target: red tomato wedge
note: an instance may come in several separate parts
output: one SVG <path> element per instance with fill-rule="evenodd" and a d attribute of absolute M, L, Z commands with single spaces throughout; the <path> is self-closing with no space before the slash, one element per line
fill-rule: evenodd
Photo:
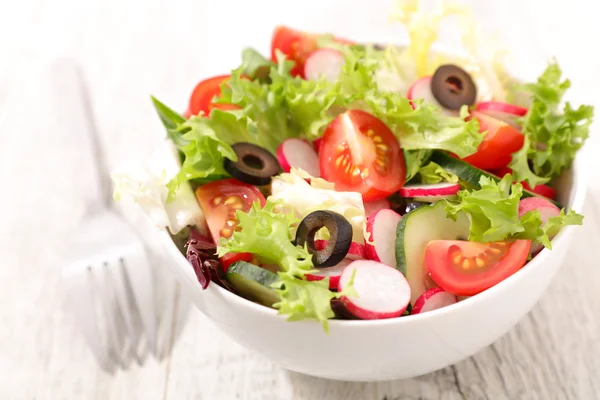
<path fill-rule="evenodd" d="M 480 132 L 488 131 L 487 132 L 476 153 L 465 158 L 465 161 L 478 168 L 489 170 L 490 169 L 498 169 L 507 166 L 510 162 L 513 153 L 521 149 L 524 142 L 524 135 L 506 122 L 504 122 L 476 111 L 471 113 L 471 118 L 477 118 L 480 124 Z"/>
<path fill-rule="evenodd" d="M 277 26 L 274 31 L 271 44 L 271 57 L 273 61 L 277 62 L 276 54 L 276 50 L 280 51 L 290 59 L 296 63 L 290 72 L 294 76 L 299 76 L 304 78 L 304 65 L 309 55 L 313 52 L 318 49 L 317 40 L 320 35 L 316 34 L 299 31 L 285 26 Z M 333 39 L 339 43 L 348 44 L 354 44 L 350 40 L 338 38 Z"/>
<path fill-rule="evenodd" d="M 221 95 L 221 89 L 220 85 L 228 80 L 232 75 L 221 75 L 204 80 L 198 83 L 194 89 L 190 98 L 188 109 L 184 115 L 188 118 L 193 115 L 198 115 L 201 111 L 207 116 L 213 108 L 225 110 L 230 110 L 239 109 L 240 107 L 234 104 L 216 104 L 212 102 L 213 98 Z"/>
<path fill-rule="evenodd" d="M 265 199 L 261 192 L 255 187 L 241 182 L 235 179 L 224 179 L 203 185 L 196 189 L 196 197 L 205 216 L 213 240 L 218 244 L 220 237 L 229 238 L 237 228 L 238 222 L 236 215 L 236 210 L 249 211 L 253 202 L 258 200 L 263 207 L 265 203 Z"/>
<path fill-rule="evenodd" d="M 522 181 L 521 183 L 525 189 L 542 196 L 552 199 L 556 196 L 556 190 L 549 186 L 542 184 L 538 184 L 532 189 L 526 181 Z M 490 171 L 501 178 L 508 174 L 512 174 L 512 170 L 508 166 L 497 171 Z"/>
<path fill-rule="evenodd" d="M 432 279 L 443 289 L 458 296 L 469 296 L 477 294 L 499 283 L 516 272 L 526 263 L 532 241 L 523 240 L 483 243 L 454 240 L 433 240 L 427 245 L 425 255 L 425 266 Z"/>
<path fill-rule="evenodd" d="M 405 182 L 405 161 L 398 141 L 390 130 L 381 120 L 366 112 L 359 110 L 351 110 L 337 116 L 326 129 L 321 142 L 319 156 L 319 164 L 321 176 L 326 180 L 334 183 L 337 191 L 352 191 L 361 193 L 364 201 L 372 201 L 384 198 L 399 190 Z"/>

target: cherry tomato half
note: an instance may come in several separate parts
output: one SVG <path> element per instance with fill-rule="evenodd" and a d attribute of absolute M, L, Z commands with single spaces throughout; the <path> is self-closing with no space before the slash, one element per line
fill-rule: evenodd
<path fill-rule="evenodd" d="M 205 216 L 212 238 L 217 245 L 221 237 L 229 238 L 237 228 L 238 222 L 236 215 L 236 210 L 241 210 L 245 212 L 249 211 L 253 202 L 258 200 L 263 207 L 265 203 L 265 199 L 261 192 L 255 187 L 241 182 L 235 179 L 224 179 L 203 185 L 196 189 L 196 197 Z"/>
<path fill-rule="evenodd" d="M 405 160 L 398 141 L 390 130 L 381 120 L 366 112 L 359 110 L 351 110 L 337 116 L 326 129 L 321 141 L 319 155 L 319 163 L 321 175 L 324 179 L 334 183 L 337 191 L 352 191 L 361 193 L 364 201 L 371 201 L 384 198 L 399 190 L 404 184 L 406 171 Z"/>
<path fill-rule="evenodd" d="M 478 168 L 489 170 L 490 169 L 498 169 L 507 166 L 511 161 L 513 153 L 521 149 L 524 142 L 524 135 L 506 122 L 499 120 L 479 112 L 472 112 L 471 116 L 477 119 L 480 124 L 480 132 L 488 131 L 487 132 L 476 153 L 464 158 L 465 161 Z"/>
<path fill-rule="evenodd" d="M 271 60 L 277 62 L 276 54 L 276 50 L 282 52 L 290 60 L 294 61 L 295 65 L 291 71 L 292 76 L 299 76 L 304 78 L 304 65 L 309 55 L 313 52 L 318 49 L 317 40 L 320 35 L 300 31 L 284 26 L 277 26 L 274 31 L 271 44 Z M 334 38 L 335 41 L 345 44 L 354 44 L 351 41 L 339 38 Z"/>
<path fill-rule="evenodd" d="M 225 110 L 230 110 L 239 109 L 240 107 L 234 104 L 217 104 L 212 102 L 213 98 L 221 95 L 221 89 L 220 85 L 228 80 L 232 75 L 221 75 L 204 80 L 197 84 L 191 95 L 188 108 L 185 115 L 188 119 L 192 115 L 198 115 L 201 111 L 207 116 L 213 108 Z"/>
<path fill-rule="evenodd" d="M 531 245 L 531 241 L 523 240 L 483 243 L 454 240 L 433 240 L 427 245 L 425 256 L 425 266 L 430 276 L 440 287 L 449 292 L 461 296 L 470 296 L 481 292 L 499 283 L 519 270 L 526 262 Z"/>

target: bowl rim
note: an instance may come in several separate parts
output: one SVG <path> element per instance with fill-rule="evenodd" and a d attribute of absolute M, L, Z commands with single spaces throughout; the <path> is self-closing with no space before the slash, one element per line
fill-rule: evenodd
<path fill-rule="evenodd" d="M 492 287 L 476 295 L 452 305 L 420 314 L 408 315 L 396 318 L 373 320 L 327 320 L 330 327 L 344 327 L 344 329 L 361 329 L 367 327 L 386 326 L 418 323 L 446 315 L 459 313 L 463 310 L 467 309 L 484 300 L 492 297 L 510 287 L 519 279 L 525 275 L 534 273 L 537 269 L 542 268 L 547 258 L 552 254 L 550 249 L 544 248 L 536 257 L 514 274 Z M 175 261 L 176 267 L 182 269 L 183 274 L 200 292 L 212 291 L 242 308 L 246 308 L 253 312 L 259 313 L 267 317 L 280 318 L 285 321 L 285 316 L 278 314 L 278 310 L 255 303 L 229 291 L 216 284 L 212 283 L 203 291 L 196 276 L 188 261 L 175 244 L 166 228 L 158 228 L 160 240 L 169 255 Z M 572 178 L 570 208 L 580 213 L 583 211 L 587 188 L 582 157 L 576 157 L 571 168 L 570 174 Z M 568 241 L 568 237 L 572 235 L 577 226 L 567 226 L 552 240 L 553 248 L 555 249 Z M 320 321 L 312 320 L 295 321 L 295 323 L 314 323 L 316 327 Z"/>

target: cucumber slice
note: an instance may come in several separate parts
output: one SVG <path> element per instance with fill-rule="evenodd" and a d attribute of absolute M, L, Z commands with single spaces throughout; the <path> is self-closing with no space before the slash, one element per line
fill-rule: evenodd
<path fill-rule="evenodd" d="M 456 222 L 446 215 L 446 207 L 444 202 L 439 202 L 434 204 L 417 208 L 402 217 L 397 227 L 395 247 L 397 267 L 405 276 L 411 288 L 411 304 L 428 289 L 435 286 L 428 275 L 424 263 L 425 248 L 431 240 L 467 240 L 469 235 L 470 221 L 465 213 L 458 213 Z"/>
<path fill-rule="evenodd" d="M 230 266 L 226 274 L 226 278 L 238 292 L 242 296 L 250 300 L 269 307 L 280 300 L 278 293 L 270 286 L 279 279 L 277 274 L 255 265 L 244 261 L 238 261 Z"/>
<path fill-rule="evenodd" d="M 455 174 L 469 188 L 479 188 L 479 181 L 481 176 L 485 176 L 499 182 L 500 178 L 495 175 L 475 167 L 464 161 L 453 157 L 445 152 L 439 151 L 435 151 L 432 156 L 431 161 L 435 162 L 446 170 Z M 523 198 L 530 197 L 541 197 L 547 199 L 546 198 L 523 188 Z M 561 208 L 561 204 L 553 200 L 548 199 L 549 200 L 558 207 Z"/>

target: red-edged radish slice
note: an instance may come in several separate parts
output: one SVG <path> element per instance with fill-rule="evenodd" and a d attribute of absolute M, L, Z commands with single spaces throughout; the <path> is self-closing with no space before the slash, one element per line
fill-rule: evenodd
<path fill-rule="evenodd" d="M 517 118 L 527 115 L 528 109 L 512 104 L 494 101 L 477 103 L 476 107 L 476 111 L 483 113 L 492 117 L 503 121 L 520 130 L 519 124 L 516 121 Z"/>
<path fill-rule="evenodd" d="M 364 202 L 364 207 L 366 216 L 368 217 L 383 209 L 390 209 L 391 207 L 390 202 L 386 199 L 379 199 L 381 200 L 377 200 L 369 202 Z"/>
<path fill-rule="evenodd" d="M 402 197 L 413 198 L 418 201 L 431 202 L 440 200 L 447 197 L 456 195 L 460 189 L 460 185 L 457 183 L 439 183 L 435 184 L 416 184 L 406 185 L 398 192 Z"/>
<path fill-rule="evenodd" d="M 349 250 L 345 257 L 345 258 L 353 260 L 366 259 L 366 253 L 365 246 L 356 242 L 352 242 Z M 327 244 L 327 240 L 315 240 L 314 245 L 316 250 L 323 250 Z"/>
<path fill-rule="evenodd" d="M 540 218 L 544 226 L 550 218 L 560 215 L 560 209 L 547 199 L 540 197 L 530 197 L 520 200 L 518 209 L 519 213 L 519 217 L 530 211 L 538 210 L 540 213 Z M 532 243 L 530 253 L 534 255 L 543 249 L 543 245 L 539 243 Z M 549 239 L 553 239 L 554 236 L 550 236 Z"/>
<path fill-rule="evenodd" d="M 328 81 L 335 82 L 337 79 L 342 68 L 345 63 L 345 58 L 341 52 L 333 49 L 324 48 L 315 51 L 308 57 L 304 67 L 304 74 L 307 80 L 316 80 L 323 75 Z"/>
<path fill-rule="evenodd" d="M 310 144 L 303 140 L 295 138 L 291 138 L 283 141 L 277 149 L 277 158 L 284 172 L 289 172 L 292 167 L 299 168 L 304 170 L 314 177 L 320 177 L 319 164 L 319 160 L 317 154 Z"/>
<path fill-rule="evenodd" d="M 421 78 L 415 82 L 410 86 L 407 95 L 407 99 L 412 100 L 423 99 L 425 103 L 431 104 L 437 106 L 440 110 L 440 112 L 446 115 L 455 117 L 459 116 L 459 112 L 447 109 L 440 104 L 435 98 L 432 93 L 431 88 L 432 76 Z M 415 108 L 414 104 L 411 101 L 411 105 Z"/>
<path fill-rule="evenodd" d="M 425 292 L 416 300 L 412 309 L 411 314 L 418 314 L 444 307 L 458 302 L 457 296 L 451 293 L 445 291 L 440 287 L 430 289 Z"/>
<path fill-rule="evenodd" d="M 365 245 L 367 259 L 377 261 L 392 267 L 396 267 L 395 245 L 397 225 L 402 217 L 391 209 L 383 209 L 370 216 L 367 220 L 367 230 L 370 234 L 370 239 Z M 370 241 L 374 244 L 367 243 Z"/>
<path fill-rule="evenodd" d="M 347 310 L 356 317 L 363 319 L 380 319 L 400 317 L 410 302 L 410 286 L 400 271 L 395 268 L 373 261 L 359 260 L 353 262 L 345 268 L 339 280 L 338 291 L 345 291 L 354 273 L 354 283 L 353 288 L 358 296 L 342 296 L 341 299 Z"/>
<path fill-rule="evenodd" d="M 322 268 L 318 268 L 318 271 L 310 274 L 306 274 L 307 281 L 315 281 L 324 279 L 329 276 L 329 289 L 337 289 L 338 287 L 340 278 L 345 268 L 356 260 L 346 258 L 336 265 L 332 267 Z"/>

